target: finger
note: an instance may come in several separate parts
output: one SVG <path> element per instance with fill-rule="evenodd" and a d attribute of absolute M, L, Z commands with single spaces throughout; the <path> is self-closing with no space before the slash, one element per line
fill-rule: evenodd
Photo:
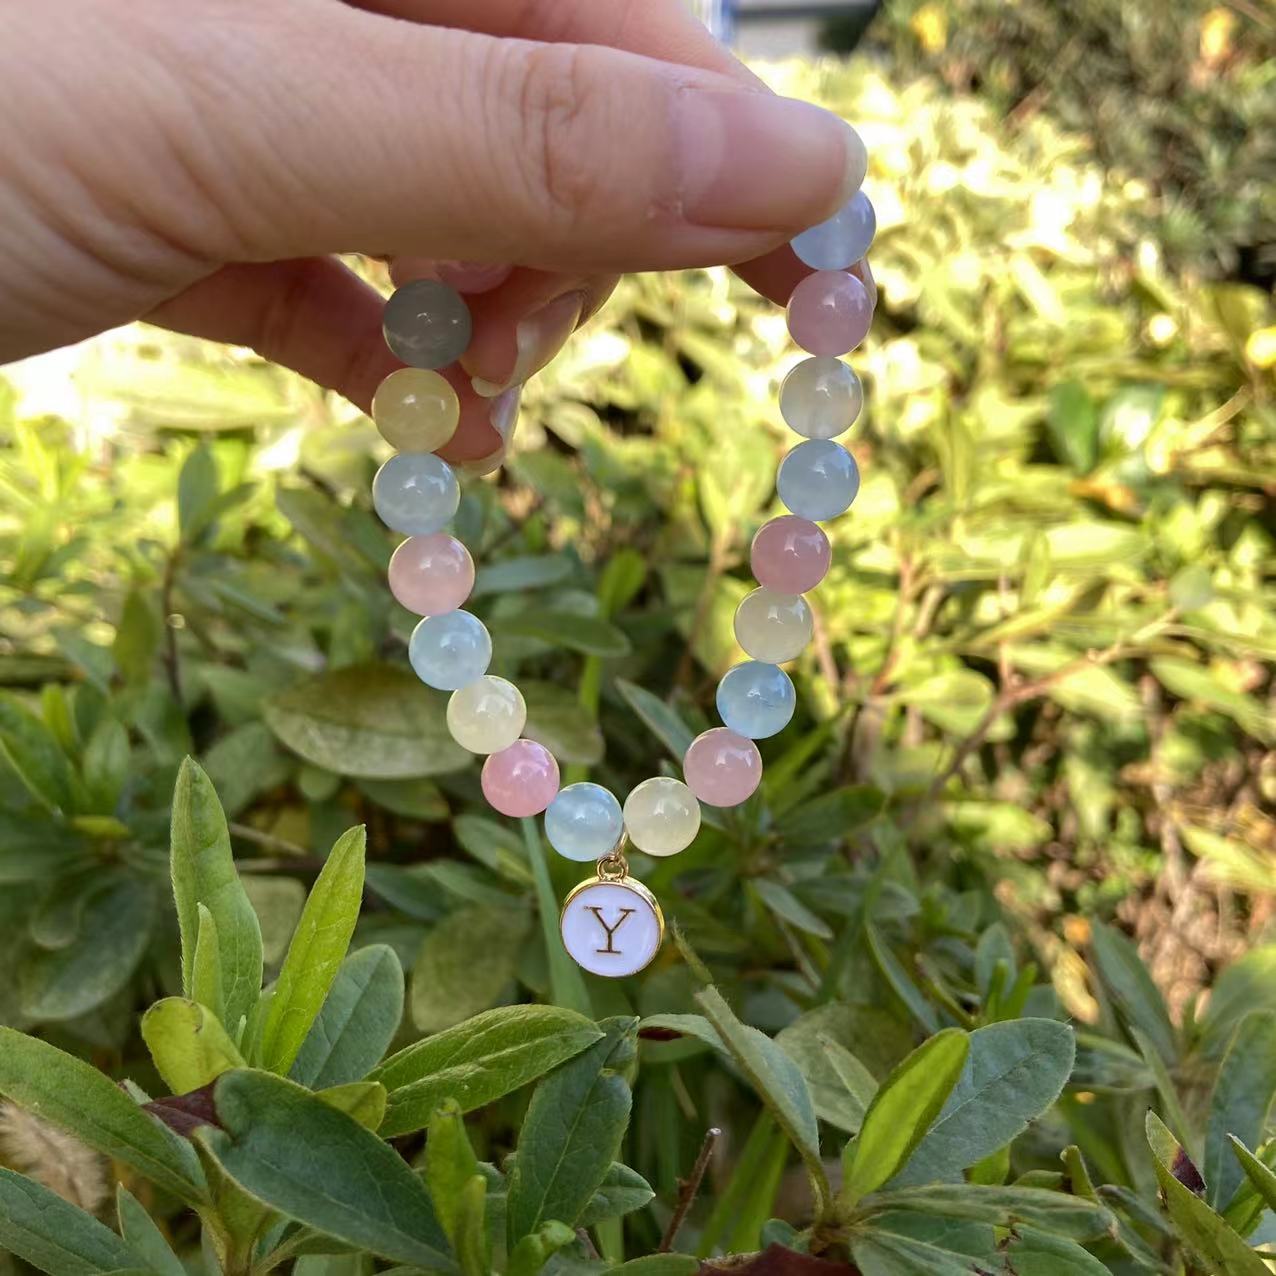
<path fill-rule="evenodd" d="M 370 412 L 372 396 L 381 379 L 402 365 L 386 348 L 381 329 L 384 301 L 380 294 L 333 258 L 310 258 L 224 267 L 151 312 L 146 319 L 173 330 L 226 343 L 250 347 L 267 360 L 290 368 L 349 399 L 364 412 Z"/>
<path fill-rule="evenodd" d="M 732 76 L 743 85 L 765 91 L 766 85 L 712 36 L 681 0 L 556 0 L 552 3 L 529 3 L 525 0 L 488 0 L 480 5 L 471 0 L 353 0 L 359 7 L 410 20 L 487 34 L 556 43 L 594 44 L 620 49 L 667 62 L 697 67 Z"/>
<path fill-rule="evenodd" d="M 860 162 L 861 143 L 839 119 L 810 104 L 743 90 L 726 77 L 595 46 L 538 44 L 402 23 L 336 4 L 319 12 L 310 3 L 269 12 L 255 53 L 274 56 L 267 76 L 248 57 L 223 72 L 241 78 L 216 100 L 219 110 L 237 110 L 236 144 L 225 151 L 236 223 L 256 256 L 299 256 L 375 243 L 390 253 L 421 253 L 476 261 L 517 261 L 541 269 L 599 273 L 749 259 L 840 207 Z M 304 33 L 290 30 L 282 15 L 307 18 Z M 422 109 L 421 86 L 428 85 L 434 109 Z M 302 100 L 316 104 L 304 113 L 291 108 Z"/>

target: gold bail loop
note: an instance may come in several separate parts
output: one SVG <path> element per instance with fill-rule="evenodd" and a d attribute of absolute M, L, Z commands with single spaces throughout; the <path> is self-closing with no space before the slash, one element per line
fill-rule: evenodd
<path fill-rule="evenodd" d="M 627 834 L 623 832 L 612 850 L 598 860 L 596 864 L 596 876 L 603 881 L 621 881 L 628 875 L 628 863 L 623 851 L 628 841 Z"/>

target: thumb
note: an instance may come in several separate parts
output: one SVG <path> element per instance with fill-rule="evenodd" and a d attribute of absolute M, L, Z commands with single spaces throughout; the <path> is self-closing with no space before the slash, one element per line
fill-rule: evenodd
<path fill-rule="evenodd" d="M 222 98 L 219 109 L 242 112 L 223 187 L 250 254 L 263 257 L 292 257 L 353 249 L 473 260 L 512 261 L 546 270 L 604 273 L 743 260 L 758 255 L 834 212 L 859 185 L 866 165 L 863 145 L 849 125 L 819 107 L 750 89 L 731 77 L 600 46 L 510 40 L 405 22 L 341 5 L 304 5 L 276 11 L 256 51 L 269 62 L 269 75 L 239 59 L 233 105 Z"/>

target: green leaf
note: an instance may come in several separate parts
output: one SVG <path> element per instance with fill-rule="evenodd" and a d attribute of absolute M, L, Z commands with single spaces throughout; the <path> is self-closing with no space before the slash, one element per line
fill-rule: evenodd
<path fill-rule="evenodd" d="M 486 1213 L 487 1180 L 482 1173 L 476 1173 L 463 1185 L 458 1202 L 453 1243 L 464 1276 L 491 1276 L 490 1251 Z"/>
<path fill-rule="evenodd" d="M 280 1074 L 288 1073 L 322 1006 L 345 957 L 362 902 L 366 833 L 362 825 L 344 832 L 333 847 L 309 895 L 285 957 L 263 1027 L 259 1057 L 266 1068 Z"/>
<path fill-rule="evenodd" d="M 83 1015 L 119 992 L 128 982 L 150 943 L 156 909 L 156 892 L 150 882 L 117 872 L 91 890 L 81 911 L 79 933 L 73 942 L 56 950 L 30 949 L 17 972 L 22 1010 L 31 1020 L 64 1021 Z"/>
<path fill-rule="evenodd" d="M 189 1202 L 203 1197 L 203 1179 L 189 1144 L 175 1137 L 145 1112 L 121 1089 L 96 1068 L 48 1044 L 5 1027 L 0 1027 L 0 1093 L 21 1107 L 67 1131 L 95 1149 L 130 1166 L 160 1186 Z"/>
<path fill-rule="evenodd" d="M 767 878 L 755 878 L 752 882 L 753 888 L 772 913 L 799 929 L 822 939 L 833 939 L 833 932 L 826 922 L 800 901 L 787 886 Z"/>
<path fill-rule="evenodd" d="M 439 1271 L 455 1271 L 446 1240 L 421 1180 L 392 1148 L 353 1119 L 291 1082 L 264 1072 L 241 1070 L 224 1074 L 215 1085 L 214 1098 L 221 1130 L 204 1127 L 199 1133 L 227 1174 L 245 1191 L 276 1210 L 323 1233 L 386 1258 Z"/>
<path fill-rule="evenodd" d="M 778 1034 L 775 1041 L 798 1065 L 808 1085 L 818 1117 L 849 1133 L 857 1132 L 877 1090 L 876 1080 L 861 1061 L 829 1033 L 825 1015 L 820 1008 L 801 1017 Z"/>
<path fill-rule="evenodd" d="M 940 1242 L 904 1234 L 881 1227 L 870 1227 L 858 1232 L 850 1239 L 851 1252 L 862 1276 L 973 1276 L 981 1270 L 967 1253 L 950 1249 Z"/>
<path fill-rule="evenodd" d="M 690 1255 L 673 1253 L 657 1253 L 628 1261 L 609 1269 L 608 1276 L 695 1276 L 701 1266 L 700 1260 Z"/>
<path fill-rule="evenodd" d="M 494 1009 L 407 1047 L 370 1073 L 370 1079 L 379 1080 L 389 1091 L 389 1106 L 381 1132 L 386 1138 L 424 1128 L 433 1112 L 447 1098 L 455 1099 L 463 1112 L 474 1110 L 530 1082 L 598 1041 L 602 1034 L 594 1023 L 573 1011 L 556 1007 L 523 1005 Z"/>
<path fill-rule="evenodd" d="M 220 949 L 215 919 L 205 904 L 199 902 L 196 907 L 197 914 L 195 946 L 191 970 L 190 991 L 191 999 L 207 1007 L 220 1022 L 224 1015 L 223 981 L 220 962 Z"/>
<path fill-rule="evenodd" d="M 1255 948 L 1223 971 L 1214 984 L 1206 1012 L 1201 1022 L 1203 1047 L 1210 1058 L 1219 1059 L 1230 1044 L 1237 1024 L 1248 1013 L 1255 1010 L 1276 1011 L 1276 943 Z"/>
<path fill-rule="evenodd" d="M 595 765 L 602 760 L 604 749 L 603 736 L 593 713 L 584 707 L 575 693 L 564 686 L 538 680 L 519 680 L 527 708 L 527 719 L 523 735 L 540 743 L 550 750 L 561 764 Z"/>
<path fill-rule="evenodd" d="M 377 1082 L 355 1081 L 329 1087 L 314 1092 L 316 1097 L 335 1109 L 350 1116 L 367 1129 L 377 1132 L 383 1120 L 387 1104 L 387 1093 L 384 1087 Z"/>
<path fill-rule="evenodd" d="M 1276 1174 L 1237 1139 L 1233 1136 L 1228 1137 L 1234 1154 L 1249 1181 L 1264 1201 L 1269 1209 L 1276 1210 Z"/>
<path fill-rule="evenodd" d="M 561 941 L 558 921 L 560 906 L 547 863 L 545 847 L 536 820 L 524 817 L 520 822 L 526 859 L 530 867 L 548 967 L 550 998 L 556 1005 L 592 1016 L 592 1003 L 582 970 L 569 955 Z"/>
<path fill-rule="evenodd" d="M 609 622 L 596 617 L 569 612 L 559 612 L 535 608 L 527 610 L 502 620 L 502 633 L 509 636 L 536 638 L 562 648 L 605 658 L 618 658 L 630 654 L 632 647 L 624 632 Z"/>
<path fill-rule="evenodd" d="M 185 995 L 192 995 L 198 928 L 198 904 L 203 903 L 215 921 L 225 1019 L 232 1037 L 237 1037 L 240 1023 L 255 1006 L 261 990 L 263 967 L 260 924 L 238 877 L 232 855 L 225 818 L 210 780 L 194 761 L 187 757 L 180 768 L 173 800 L 171 839 L 171 873 L 182 943 L 182 982 Z"/>
<path fill-rule="evenodd" d="M 1005 1228 L 1013 1228 L 1023 1224 L 1083 1241 L 1095 1240 L 1107 1234 L 1113 1225 L 1112 1214 L 1101 1205 L 1059 1191 L 1019 1186 L 992 1186 L 964 1184 L 939 1184 L 885 1191 L 864 1202 L 864 1212 L 901 1211 L 982 1222 Z"/>
<path fill-rule="evenodd" d="M 818 1124 L 810 1092 L 800 1070 L 782 1047 L 755 1028 L 742 1024 L 715 988 L 711 986 L 698 991 L 696 1000 L 721 1038 L 727 1050 L 744 1072 L 753 1087 L 800 1154 L 807 1167 L 821 1207 L 829 1200 L 829 1188 L 819 1149 Z"/>
<path fill-rule="evenodd" d="M 573 1227 L 603 1181 L 618 1152 L 629 1117 L 631 1102 L 630 1087 L 614 1068 L 633 1055 L 638 1020 L 623 1018 L 604 1021 L 604 1036 L 579 1055 L 550 1073 L 535 1089 L 519 1136 L 517 1160 L 509 1178 L 507 1224 L 509 1250 L 553 1219 Z"/>
<path fill-rule="evenodd" d="M 187 1276 L 185 1267 L 169 1245 L 160 1230 L 134 1196 L 121 1184 L 117 1186 L 116 1200 L 120 1231 L 127 1246 L 154 1276 Z"/>
<path fill-rule="evenodd" d="M 444 1230 L 455 1247 L 463 1208 L 462 1197 L 468 1183 L 479 1171 L 478 1162 L 467 1134 L 459 1105 L 450 1100 L 440 1105 L 429 1121 L 425 1157 L 425 1176 L 435 1211 Z"/>
<path fill-rule="evenodd" d="M 72 814 L 78 809 L 80 794 L 70 762 L 54 735 L 41 719 L 32 714 L 14 696 L 0 693 L 0 749 L 24 785 L 36 801 L 50 811 Z"/>
<path fill-rule="evenodd" d="M 1131 941 L 1107 924 L 1095 923 L 1093 927 L 1092 953 L 1101 983 L 1125 1023 L 1142 1031 L 1154 1046 L 1165 1063 L 1172 1066 L 1177 1058 L 1176 1037 L 1163 1000 Z"/>
<path fill-rule="evenodd" d="M 1245 1177 L 1228 1144 L 1229 1135 L 1250 1146 L 1257 1146 L 1262 1140 L 1276 1091 L 1276 1013 L 1252 1013 L 1241 1020 L 1216 1078 L 1210 1104 L 1202 1172 L 1208 1186 L 1206 1200 L 1217 1211 L 1225 1210 Z"/>
<path fill-rule="evenodd" d="M 297 1055 L 289 1075 L 294 1080 L 315 1090 L 363 1078 L 380 1060 L 397 1033 L 402 1016 L 404 993 L 403 971 L 396 953 L 388 945 L 369 945 L 349 956 L 342 964 L 324 1002 Z"/>
<path fill-rule="evenodd" d="M 477 905 L 452 912 L 434 927 L 425 940 L 412 974 L 410 1011 L 415 1026 L 426 1034 L 448 1028 L 491 1006 L 508 991 L 516 973 L 519 958 L 532 921 L 526 908 Z"/>
<path fill-rule="evenodd" d="M 229 1069 L 244 1066 L 244 1060 L 213 1013 L 195 1002 L 174 997 L 164 999 L 152 1005 L 142 1018 L 141 1032 L 158 1071 L 173 1094 L 184 1094 L 208 1084 Z"/>
<path fill-rule="evenodd" d="M 137 1267 L 137 1257 L 121 1238 L 95 1218 L 38 1183 L 8 1169 L 0 1168 L 0 1248 L 6 1249 L 51 1276 L 88 1276 Z"/>
<path fill-rule="evenodd" d="M 1071 1240 L 1029 1227 L 1020 1227 L 1010 1238 L 1006 1249 L 1014 1273 L 1018 1276 L 1111 1276 L 1108 1267 Z"/>
<path fill-rule="evenodd" d="M 183 543 L 192 544 L 206 526 L 218 494 L 219 486 L 217 468 L 213 455 L 206 445 L 201 444 L 192 450 L 182 465 L 178 478 L 177 500 L 179 524 Z"/>
<path fill-rule="evenodd" d="M 1056 384 L 1050 388 L 1047 418 L 1047 428 L 1054 454 L 1077 474 L 1088 474 L 1093 468 L 1097 458 L 1099 417 L 1095 402 L 1083 383 L 1073 378 Z"/>
<path fill-rule="evenodd" d="M 908 1055 L 880 1086 L 867 1112 L 857 1138 L 841 1197 L 850 1206 L 898 1173 L 939 1115 L 961 1075 L 971 1047 L 967 1033 L 955 1028 L 941 1032 Z"/>
<path fill-rule="evenodd" d="M 429 689 L 406 668 L 372 663 L 333 670 L 290 687 L 263 702 L 262 711 L 266 723 L 286 746 L 310 763 L 338 774 L 381 780 L 430 776 L 459 770 L 469 765 L 471 756 L 452 741 L 445 723 L 446 695 Z"/>
<path fill-rule="evenodd" d="M 602 1181 L 577 1221 L 577 1227 L 590 1227 L 606 1219 L 618 1218 L 642 1208 L 652 1200 L 655 1194 L 649 1184 L 640 1174 L 619 1162 L 614 1162 L 607 1171 Z"/>
<path fill-rule="evenodd" d="M 535 1276 L 555 1253 L 572 1243 L 577 1238 L 573 1228 L 555 1220 L 549 1220 L 537 1226 L 535 1231 L 521 1238 L 512 1250 L 507 1268 L 507 1276 Z"/>
<path fill-rule="evenodd" d="M 969 1052 L 960 1078 L 937 1119 L 893 1184 L 899 1186 L 956 1179 L 963 1170 L 1006 1145 L 1055 1102 L 1070 1074 L 1076 1049 L 1071 1028 L 1057 1021 L 1031 1018 L 988 1025 L 969 1033 Z"/>
<path fill-rule="evenodd" d="M 939 1031 L 939 1021 L 935 1011 L 884 939 L 875 925 L 867 921 L 863 929 L 870 955 L 891 989 L 902 1004 L 929 1036 Z"/>
<path fill-rule="evenodd" d="M 1264 1262 L 1226 1222 L 1217 1214 L 1182 1180 L 1197 1181 L 1199 1176 L 1184 1150 L 1157 1115 L 1149 1110 L 1146 1120 L 1147 1137 L 1155 1158 L 1155 1172 L 1171 1217 L 1182 1240 L 1214 1276 L 1269 1276 L 1269 1270 Z"/>
<path fill-rule="evenodd" d="M 623 679 L 616 679 L 615 686 L 634 712 L 675 758 L 682 759 L 695 734 L 683 721 L 676 711 L 652 693 L 637 685 Z"/>
<path fill-rule="evenodd" d="M 105 717 L 97 726 L 85 747 L 83 761 L 83 777 L 94 809 L 107 815 L 115 812 L 129 772 L 130 752 L 127 732 L 123 725 L 114 719 Z"/>
<path fill-rule="evenodd" d="M 775 832 L 783 845 L 792 847 L 824 844 L 841 840 L 870 823 L 883 809 L 886 797 L 881 790 L 870 786 L 846 786 L 823 794 L 788 811 L 777 823 Z"/>

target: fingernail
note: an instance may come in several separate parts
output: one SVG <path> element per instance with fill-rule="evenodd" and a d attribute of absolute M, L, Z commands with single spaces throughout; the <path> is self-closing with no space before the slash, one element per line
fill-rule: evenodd
<path fill-rule="evenodd" d="M 481 396 L 492 398 L 513 386 L 522 384 L 548 364 L 577 326 L 586 300 L 585 291 L 576 291 L 559 297 L 521 319 L 515 327 L 516 358 L 510 372 L 502 382 L 496 382 L 478 377 L 472 377 L 473 389 Z"/>
<path fill-rule="evenodd" d="M 858 133 L 836 115 L 807 102 L 767 94 L 686 88 L 679 94 L 674 114 L 681 186 L 681 214 L 687 221 L 706 226 L 751 230 L 801 230 L 829 217 L 856 193 L 864 177 L 868 156 Z"/>
<path fill-rule="evenodd" d="M 520 400 L 523 386 L 519 384 L 509 388 L 493 399 L 489 419 L 501 440 L 501 446 L 489 455 L 461 466 L 462 472 L 474 476 L 483 476 L 496 470 L 505 461 L 519 415 Z"/>

